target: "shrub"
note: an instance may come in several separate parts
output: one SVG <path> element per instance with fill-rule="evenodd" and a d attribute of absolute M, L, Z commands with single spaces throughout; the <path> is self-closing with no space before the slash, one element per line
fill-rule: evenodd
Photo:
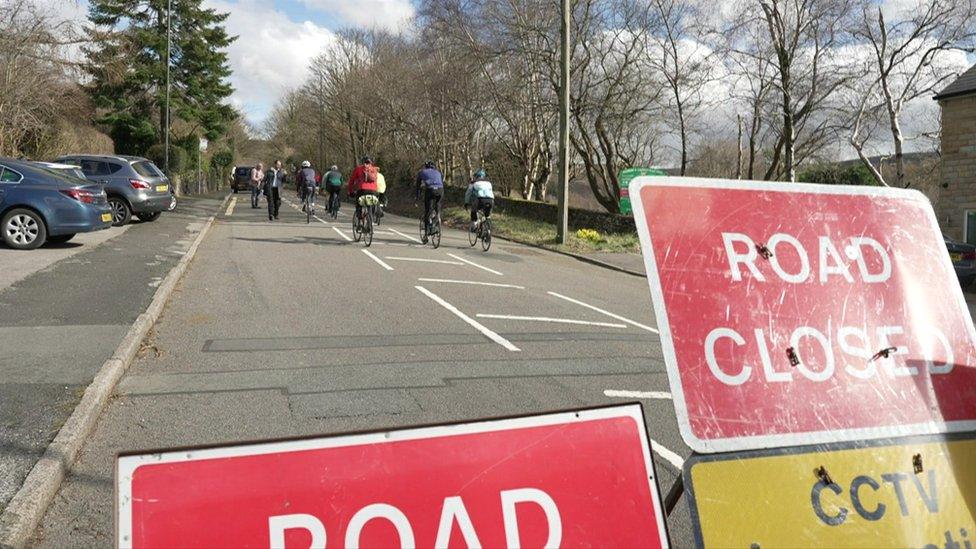
<path fill-rule="evenodd" d="M 169 176 L 185 170 L 187 157 L 186 152 L 182 148 L 171 143 L 170 147 L 169 168 Z M 150 147 L 146 152 L 146 157 L 159 167 L 160 169 L 165 170 L 165 146 L 162 144 L 157 144 Z"/>

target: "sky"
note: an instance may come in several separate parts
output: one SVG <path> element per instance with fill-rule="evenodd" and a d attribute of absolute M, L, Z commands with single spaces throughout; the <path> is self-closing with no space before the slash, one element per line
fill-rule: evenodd
<path fill-rule="evenodd" d="M 278 99 L 303 83 L 308 62 L 333 42 L 337 30 L 349 27 L 376 27 L 393 30 L 404 28 L 414 15 L 416 8 L 412 0 L 203 0 L 204 6 L 229 14 L 226 24 L 228 33 L 239 38 L 227 49 L 232 73 L 230 80 L 235 90 L 230 103 L 244 113 L 250 123 L 259 130 Z M 87 18 L 88 0 L 38 0 L 63 18 L 80 22 Z"/>

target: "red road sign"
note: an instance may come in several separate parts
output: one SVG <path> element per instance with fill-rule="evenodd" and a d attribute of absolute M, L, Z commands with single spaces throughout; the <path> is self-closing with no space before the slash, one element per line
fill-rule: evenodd
<path fill-rule="evenodd" d="M 871 187 L 852 187 L 655 177 L 636 182 L 634 208 L 679 424 L 686 443 L 700 453 L 976 429 L 976 333 L 929 201 L 917 191 Z"/>
<path fill-rule="evenodd" d="M 668 543 L 642 412 L 638 404 L 535 416 L 366 434 L 123 456 L 117 462 L 118 544 L 124 547 L 334 547 L 587 546 L 666 547 Z"/>

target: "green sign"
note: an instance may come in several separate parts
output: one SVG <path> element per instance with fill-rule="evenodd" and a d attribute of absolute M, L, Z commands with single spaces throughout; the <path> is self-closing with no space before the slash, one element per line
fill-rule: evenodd
<path fill-rule="evenodd" d="M 637 177 L 642 176 L 662 176 L 667 175 L 663 170 L 652 168 L 628 168 L 621 171 L 619 176 L 620 188 L 619 205 L 620 203 L 620 213 L 625 214 L 632 214 L 631 200 L 629 194 L 629 186 L 631 181 Z"/>

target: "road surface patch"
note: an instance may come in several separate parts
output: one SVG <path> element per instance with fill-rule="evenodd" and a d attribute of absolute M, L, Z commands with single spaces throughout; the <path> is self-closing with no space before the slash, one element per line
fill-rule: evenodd
<path fill-rule="evenodd" d="M 332 227 L 338 234 L 348 242 L 352 242 L 354 240 L 353 239 L 343 232 L 343 231 L 336 227 Z"/>
<path fill-rule="evenodd" d="M 511 315 L 485 314 L 479 313 L 475 315 L 480 318 L 486 318 L 508 320 L 545 322 L 552 323 L 595 326 L 604 327 L 625 329 L 628 327 L 623 324 L 587 321 L 574 319 L 545 317 L 538 317 Z"/>
<path fill-rule="evenodd" d="M 430 282 L 449 283 L 458 284 L 477 285 L 517 289 L 523 290 L 526 287 L 512 284 L 495 283 L 476 281 L 457 280 L 449 279 L 420 278 L 417 281 Z"/>
<path fill-rule="evenodd" d="M 639 323 L 597 307 L 552 291 L 548 291 L 547 293 L 553 296 L 570 302 L 590 309 L 620 321 L 630 324 L 634 326 L 651 332 L 657 334 L 661 333 L 656 328 L 650 327 Z"/>
<path fill-rule="evenodd" d="M 671 400 L 672 396 L 670 392 L 650 391 L 639 391 L 617 390 L 605 390 L 604 395 L 608 397 L 623 398 L 649 399 L 656 400 Z"/>
<path fill-rule="evenodd" d="M 452 305 L 427 289 L 421 286 L 415 286 L 416 289 L 449 311 L 493 341 L 510 351 L 518 352 L 520 349 L 503 337 L 496 333 L 462 312 Z"/>
<path fill-rule="evenodd" d="M 400 261 L 423 262 L 443 264 L 454 265 L 463 265 L 463 263 L 455 261 L 433 259 L 404 257 L 386 256 L 385 259 L 392 260 Z"/>
<path fill-rule="evenodd" d="M 383 261 L 378 257 L 368 250 L 364 249 L 361 251 L 385 269 L 390 271 L 395 269 Z"/>
<path fill-rule="evenodd" d="M 232 216 L 238 199 L 235 195 L 234 197 L 232 197 L 228 206 L 225 212 L 225 216 Z"/>
<path fill-rule="evenodd" d="M 470 265 L 494 274 L 501 276 L 503 276 L 503 273 L 463 258 L 457 255 L 448 253 L 448 255 L 458 260 Z"/>

